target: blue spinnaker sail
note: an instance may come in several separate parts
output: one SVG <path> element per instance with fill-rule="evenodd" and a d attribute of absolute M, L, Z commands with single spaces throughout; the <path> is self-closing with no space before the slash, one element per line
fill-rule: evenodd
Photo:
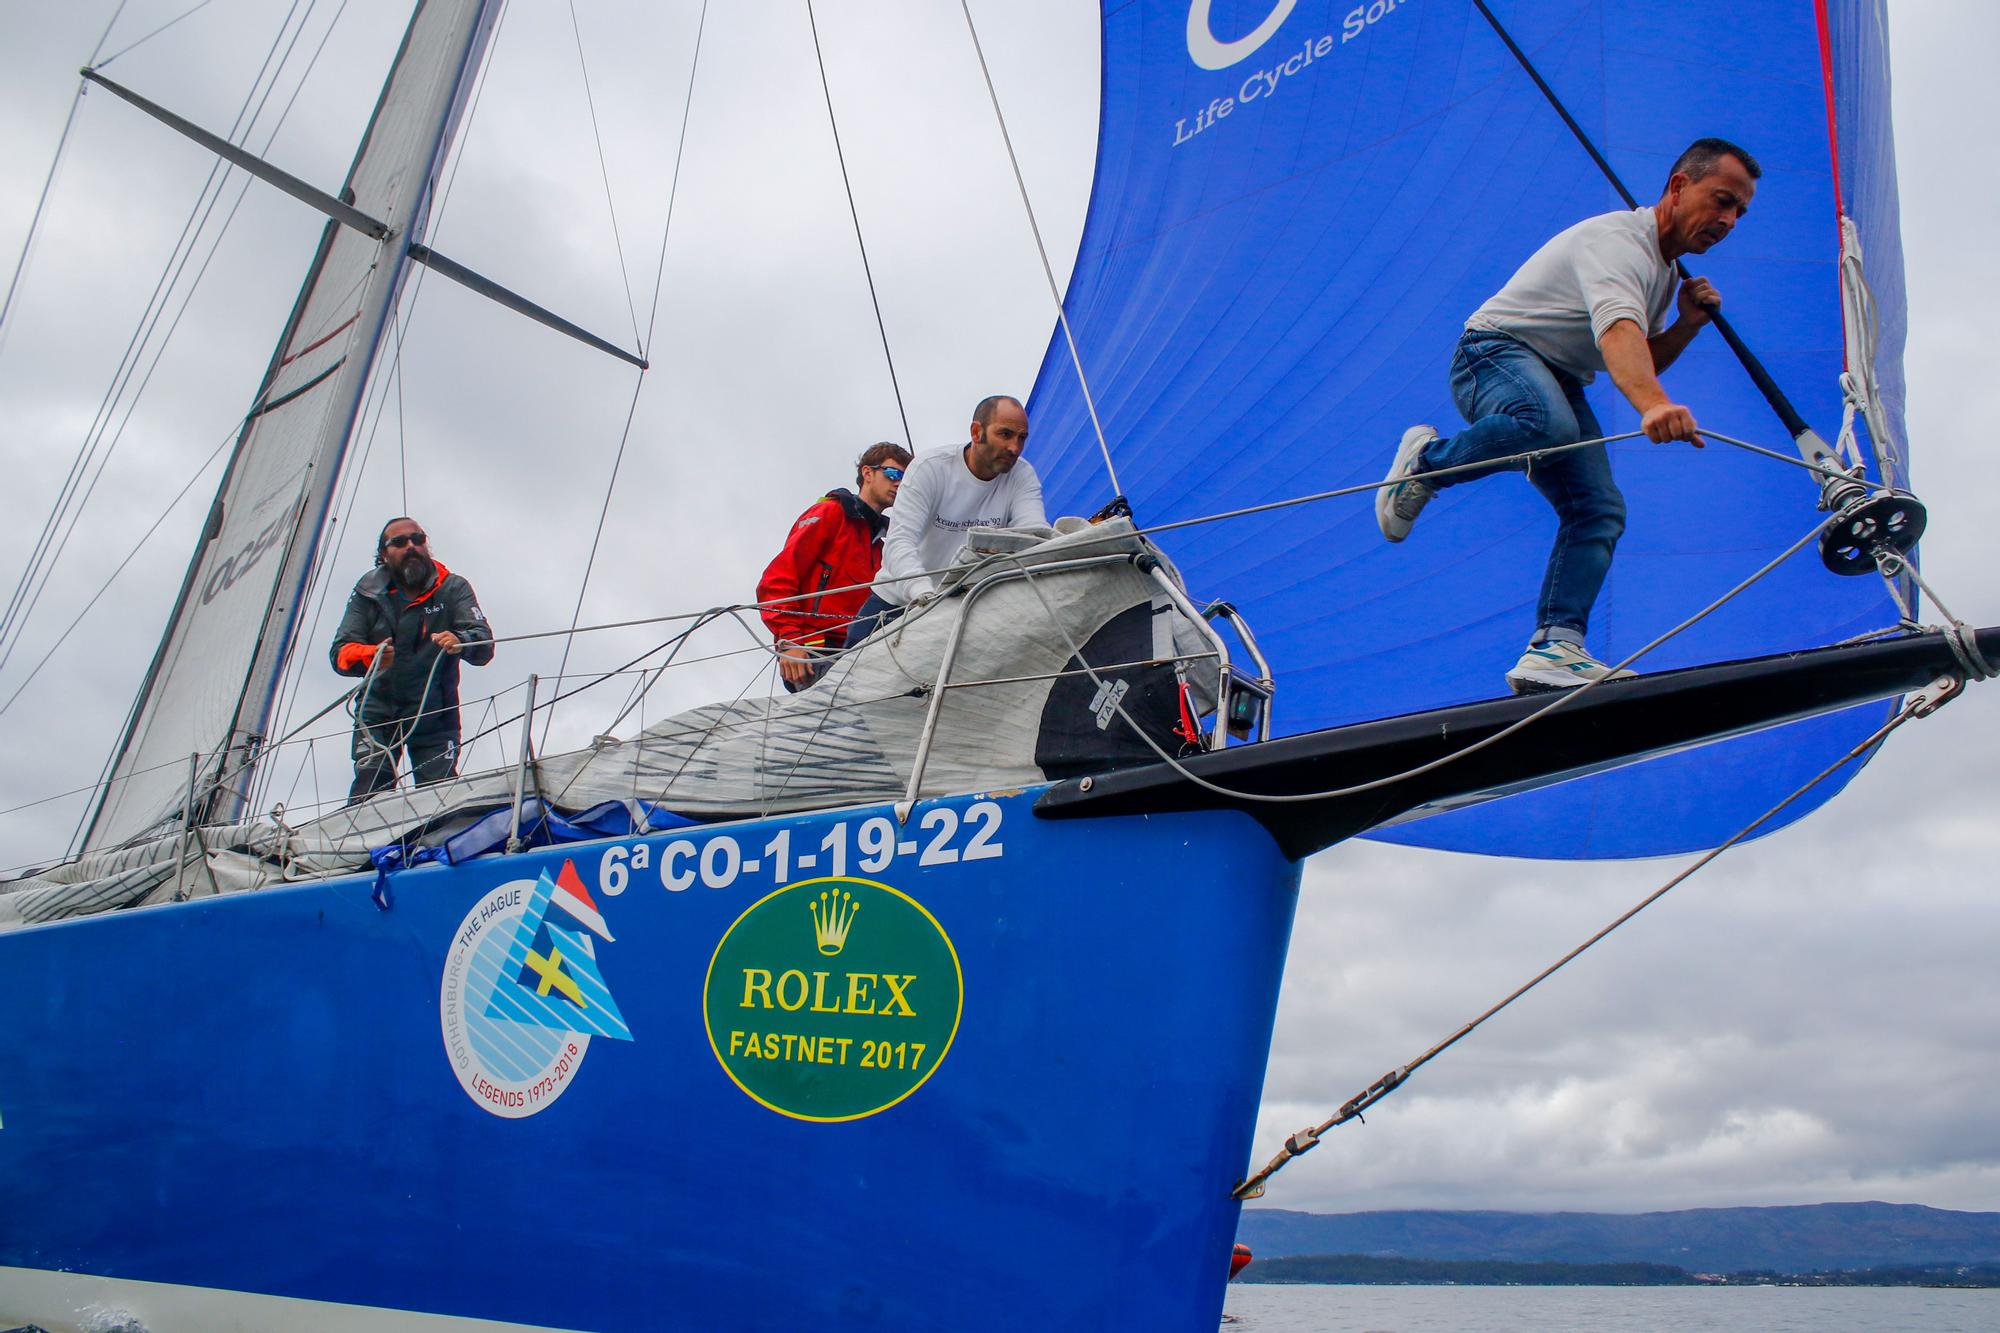
<path fill-rule="evenodd" d="M 1066 305 L 1123 488 L 1144 525 L 1380 479 L 1406 425 L 1459 426 L 1445 372 L 1464 319 L 1540 244 L 1575 221 L 1623 206 L 1610 185 L 1470 0 L 1104 0 L 1102 114 L 1095 189 Z M 1641 202 L 1655 200 L 1679 150 L 1708 134 L 1742 143 L 1765 168 L 1753 209 L 1730 239 L 1690 264 L 1720 288 L 1728 315 L 1808 421 L 1831 441 L 1842 419 L 1841 209 L 1858 224 L 1882 327 L 1877 372 L 1894 439 L 1901 444 L 1903 303 L 1884 22 L 1878 0 L 1489 0 L 1490 7 Z M 1507 475 L 1442 492 L 1404 545 L 1383 542 L 1366 495 L 1177 531 L 1161 538 L 1199 596 L 1225 596 L 1243 606 L 1280 675 L 1279 729 L 1294 732 L 1494 696 L 1529 635 L 1555 516 L 1524 478 Z M 1383 831 L 1393 840 L 1478 852 L 1561 857 L 1641 856 L 1713 845 L 1845 751 L 1887 715 L 1878 704 Z M 1632 442 L 1611 447 L 1631 519 L 1591 626 L 1592 649 L 1615 661 L 1713 600 L 1815 526 L 1817 489 L 1806 472 L 1734 449 Z M 1826 644 L 1897 620 L 1882 581 L 1829 575 L 1811 549 L 1639 665 L 1654 670 Z M 1034 458 L 1057 511 L 1090 512 L 1112 492 L 1060 330 L 1033 391 Z M 1793 455 L 1789 439 L 1717 334 L 1706 331 L 1665 379 L 1705 426 Z M 1602 375 L 1589 395 L 1607 432 L 1635 430 L 1636 414 Z M 1871 476 L 1885 475 L 1864 432 Z"/>

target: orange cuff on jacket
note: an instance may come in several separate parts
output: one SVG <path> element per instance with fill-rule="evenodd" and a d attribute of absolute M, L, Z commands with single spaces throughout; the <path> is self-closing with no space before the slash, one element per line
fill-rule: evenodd
<path fill-rule="evenodd" d="M 378 644 L 348 643 L 339 648 L 336 658 L 336 668 L 343 672 L 366 668 L 372 664 L 379 648 Z"/>

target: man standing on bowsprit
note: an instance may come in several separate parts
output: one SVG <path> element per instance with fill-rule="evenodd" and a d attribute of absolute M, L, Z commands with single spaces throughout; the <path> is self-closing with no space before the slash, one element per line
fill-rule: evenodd
<path fill-rule="evenodd" d="M 1434 493 L 1505 469 L 1523 471 L 1556 511 L 1558 526 L 1538 602 L 1536 627 L 1525 652 L 1505 679 L 1515 693 L 1568 689 L 1634 674 L 1600 662 L 1584 648 L 1590 613 L 1610 568 L 1627 513 L 1604 444 L 1601 429 L 1583 390 L 1601 369 L 1640 415 L 1640 429 L 1650 441 L 1701 443 L 1694 415 L 1666 393 L 1659 378 L 1721 308 L 1721 296 L 1705 278 L 1678 279 L 1677 260 L 1706 252 L 1727 238 L 1748 211 L 1762 169 L 1746 150 L 1725 140 L 1705 137 L 1692 143 L 1674 164 L 1657 204 L 1587 219 L 1561 232 L 1527 260 L 1502 289 L 1469 317 L 1451 364 L 1451 392 L 1468 428 L 1446 439 L 1428 424 L 1406 430 L 1375 506 L 1385 539 L 1401 543 Z M 1564 450 L 1528 461 L 1521 456 L 1552 447 Z"/>
<path fill-rule="evenodd" d="M 356 583 L 331 648 L 332 665 L 338 674 L 364 677 L 353 736 L 354 777 L 349 805 L 396 785 L 399 755 L 407 749 L 415 783 L 430 783 L 454 777 L 460 730 L 458 678 L 460 660 L 485 666 L 493 657 L 492 633 L 469 583 L 432 558 L 425 531 L 410 517 L 392 518 L 378 536 L 376 566 Z"/>
<path fill-rule="evenodd" d="M 856 464 L 856 491 L 835 488 L 797 518 L 784 546 L 767 567 L 756 589 L 762 617 L 774 636 L 782 682 L 787 692 L 797 692 L 813 684 L 847 642 L 849 623 L 868 596 L 869 586 L 881 564 L 883 536 L 889 522 L 884 513 L 892 506 L 912 454 L 894 442 L 880 442 L 865 451 Z"/>

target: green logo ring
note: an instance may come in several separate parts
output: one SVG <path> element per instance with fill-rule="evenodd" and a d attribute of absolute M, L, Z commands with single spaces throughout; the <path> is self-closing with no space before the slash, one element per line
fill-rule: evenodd
<path fill-rule="evenodd" d="M 745 909 L 719 939 L 703 985 L 704 1028 L 712 1051 L 729 1079 L 754 1102 L 789 1118 L 826 1124 L 861 1119 L 893 1107 L 914 1093 L 942 1063 L 956 1036 L 963 1010 L 963 973 L 955 947 L 940 923 L 920 902 L 891 886 L 849 875 L 800 880 L 764 896 Z"/>

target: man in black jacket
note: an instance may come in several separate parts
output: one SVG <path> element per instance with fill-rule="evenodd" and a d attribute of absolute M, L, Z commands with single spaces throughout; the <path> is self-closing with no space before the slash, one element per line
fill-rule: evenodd
<path fill-rule="evenodd" d="M 396 785 L 399 755 L 406 750 L 418 785 L 454 777 L 460 730 L 458 678 L 460 661 L 485 666 L 493 657 L 492 633 L 468 581 L 448 570 L 430 554 L 427 535 L 414 519 L 400 517 L 390 520 L 378 537 L 376 566 L 355 584 L 331 649 L 332 665 L 338 674 L 363 677 L 353 736 L 354 777 L 349 804 Z"/>

